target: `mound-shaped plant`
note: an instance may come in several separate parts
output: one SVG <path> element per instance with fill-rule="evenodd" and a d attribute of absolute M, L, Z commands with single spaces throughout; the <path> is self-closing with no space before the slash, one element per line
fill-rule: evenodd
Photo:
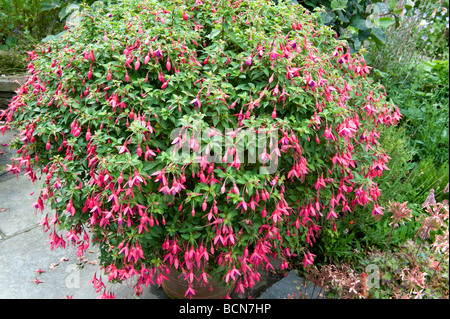
<path fill-rule="evenodd" d="M 125 0 L 107 7 L 101 2 L 83 8 L 79 25 L 69 29 L 60 39 L 46 43 L 29 53 L 29 76 L 7 109 L 0 114 L 0 131 L 15 127 L 20 133 L 14 144 L 19 154 L 9 169 L 16 174 L 23 170 L 35 182 L 40 171 L 45 182 L 35 207 L 42 210 L 47 203 L 56 215 L 45 216 L 41 224 L 50 235 L 51 248 L 77 245 L 80 258 L 91 244 L 98 244 L 101 252 L 100 261 L 112 283 L 137 275 L 136 293 L 141 294 L 143 285 L 162 283 L 170 269 L 184 270 L 189 287 L 185 294 L 193 296 L 192 282 L 206 282 L 212 277 L 236 287 L 236 292 L 243 292 L 258 281 L 261 269 L 271 269 L 274 258 L 280 258 L 283 270 L 299 260 L 308 268 L 315 259 L 309 250 L 324 227 L 332 227 L 342 213 L 370 204 L 374 215 L 383 214 L 376 201 L 380 192 L 374 179 L 387 169 L 388 158 L 377 141 L 379 125 L 395 125 L 401 115 L 386 99 L 383 89 L 368 78 L 369 68 L 361 55 L 350 55 L 347 44 L 337 40 L 332 29 L 318 25 L 319 14 L 308 12 L 300 6 L 263 0 Z M 94 286 L 106 297 L 112 296 L 100 279 L 94 278 Z"/>

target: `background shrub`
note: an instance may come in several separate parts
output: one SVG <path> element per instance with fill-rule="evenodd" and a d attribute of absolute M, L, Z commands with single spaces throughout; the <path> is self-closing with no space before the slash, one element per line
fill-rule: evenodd
<path fill-rule="evenodd" d="M 82 0 L 78 1 L 64 0 L 0 0 L 0 74 L 9 74 L 22 73 L 26 71 L 26 65 L 27 51 L 32 51 L 36 45 L 51 38 L 60 36 L 64 31 L 64 27 L 67 21 L 71 19 L 78 9 L 80 3 L 93 3 L 95 0 Z"/>

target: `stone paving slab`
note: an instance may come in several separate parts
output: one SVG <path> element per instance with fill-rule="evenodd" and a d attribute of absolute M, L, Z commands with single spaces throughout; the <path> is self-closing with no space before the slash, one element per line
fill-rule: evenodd
<path fill-rule="evenodd" d="M 98 264 L 97 254 L 95 248 L 86 254 L 80 263 L 72 246 L 65 249 L 58 248 L 51 251 L 47 244 L 47 235 L 38 226 L 30 230 L 9 238 L 0 242 L 0 299 L 60 299 L 64 298 L 85 299 L 95 299 L 99 296 L 90 282 L 94 275 L 103 277 L 105 282 L 107 281 Z M 117 299 L 129 299 L 134 298 L 133 282 L 113 285 L 112 287 Z M 143 291 L 142 299 L 167 299 L 162 289 L 152 287 Z M 45 272 L 39 273 L 35 272 L 40 269 Z M 34 279 L 38 279 L 42 283 L 36 283 Z"/>
<path fill-rule="evenodd" d="M 258 299 L 288 299 L 289 297 L 298 298 L 301 292 L 305 296 L 306 293 L 308 299 L 317 299 L 320 287 L 314 288 L 314 284 L 305 280 L 305 279 L 298 276 L 295 270 L 293 270 L 282 279 L 274 284 L 265 291 Z"/>
<path fill-rule="evenodd" d="M 8 237 L 21 232 L 39 224 L 42 215 L 50 211 L 46 208 L 42 213 L 34 208 L 32 204 L 37 201 L 40 191 L 40 180 L 33 184 L 31 181 L 29 181 L 27 176 L 21 175 L 17 177 L 12 177 L 6 181 L 0 182 L 0 232 L 7 237 Z"/>
<path fill-rule="evenodd" d="M 50 247 L 46 245 L 47 237 L 39 227 L 35 228 L 16 236 L 3 240 L 0 244 L 0 298 L 5 299 L 27 298 L 38 299 L 44 298 L 53 299 L 59 299 L 64 298 L 68 295 L 82 295 L 88 298 L 95 298 L 93 286 L 87 288 L 87 284 L 91 280 L 90 276 L 85 277 L 96 267 L 92 265 L 88 265 L 84 271 L 80 271 L 78 276 L 73 269 L 76 265 L 77 259 L 68 257 L 72 257 L 70 253 L 61 249 L 56 249 L 50 252 Z M 34 272 L 41 268 L 44 272 L 40 274 Z M 36 278 L 43 282 L 41 283 L 34 283 Z M 62 258 L 67 261 L 62 262 Z M 53 265 L 57 265 L 52 269 Z"/>
<path fill-rule="evenodd" d="M 17 132 L 8 130 L 4 135 L 0 134 L 0 233 L 1 239 L 15 234 L 28 229 L 38 224 L 42 215 L 49 211 L 45 209 L 43 213 L 36 211 L 32 204 L 37 201 L 40 191 L 42 185 L 42 181 L 38 180 L 33 184 L 23 172 L 18 176 L 11 176 L 9 172 L 5 172 L 1 169 L 11 162 L 10 158 L 14 155 L 14 151 L 9 149 L 9 144 Z"/>
<path fill-rule="evenodd" d="M 27 74 L 23 74 L 21 75 L 1 76 L 0 77 L 0 92 L 10 92 L 14 93 L 20 86 L 22 84 L 24 84 L 27 76 Z"/>
<path fill-rule="evenodd" d="M 25 83 L 26 79 L 26 74 L 22 75 L 6 76 L 0 76 L 0 109 L 6 109 L 11 100 L 15 94 L 16 90 Z"/>

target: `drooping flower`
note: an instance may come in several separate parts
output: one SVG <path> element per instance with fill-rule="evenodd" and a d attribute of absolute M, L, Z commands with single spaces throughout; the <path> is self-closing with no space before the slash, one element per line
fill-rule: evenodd
<path fill-rule="evenodd" d="M 373 207 L 372 213 L 372 217 L 373 216 L 377 217 L 379 215 L 383 215 L 383 210 L 386 208 L 379 206 L 376 202 Z"/>
<path fill-rule="evenodd" d="M 195 104 L 193 105 L 197 108 L 198 106 L 199 108 L 201 107 L 201 103 L 199 97 L 199 95 L 197 95 L 196 98 L 191 101 L 190 104 Z"/>
<path fill-rule="evenodd" d="M 250 55 L 247 59 L 246 57 L 245 63 L 248 65 L 246 66 L 251 66 L 252 64 L 252 55 Z"/>

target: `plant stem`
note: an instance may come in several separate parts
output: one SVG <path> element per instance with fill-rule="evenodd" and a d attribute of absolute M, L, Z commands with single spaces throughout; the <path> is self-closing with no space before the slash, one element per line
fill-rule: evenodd
<path fill-rule="evenodd" d="M 420 250 L 422 244 L 424 240 L 425 239 L 422 239 L 416 252 L 413 257 L 417 256 Z"/>
<path fill-rule="evenodd" d="M 436 272 L 439 267 L 441 263 L 444 259 L 446 255 L 446 253 L 444 253 L 441 259 L 438 264 L 434 270 L 434 271 L 431 277 L 430 278 L 429 282 L 431 283 L 433 278 L 436 273 Z"/>
<path fill-rule="evenodd" d="M 418 248 L 414 256 L 413 257 L 417 256 L 418 252 L 419 252 L 422 245 L 425 239 L 426 238 L 423 238 L 420 243 Z M 428 233 L 430 226 L 428 226 L 425 232 L 426 233 Z"/>

